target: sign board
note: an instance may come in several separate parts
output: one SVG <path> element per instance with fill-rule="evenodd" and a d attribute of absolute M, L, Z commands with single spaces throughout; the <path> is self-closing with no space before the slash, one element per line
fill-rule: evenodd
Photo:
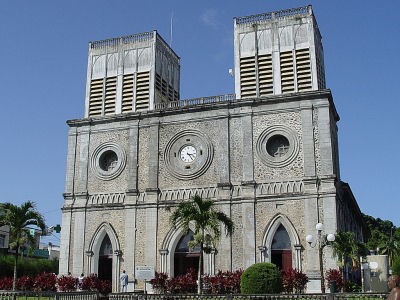
<path fill-rule="evenodd" d="M 155 270 L 154 266 L 136 266 L 135 269 L 135 278 L 138 280 L 149 280 L 154 278 L 155 276 Z"/>
<path fill-rule="evenodd" d="M 370 262 L 369 265 L 371 269 L 377 269 L 378 267 L 378 263 L 373 261 L 374 262 Z"/>

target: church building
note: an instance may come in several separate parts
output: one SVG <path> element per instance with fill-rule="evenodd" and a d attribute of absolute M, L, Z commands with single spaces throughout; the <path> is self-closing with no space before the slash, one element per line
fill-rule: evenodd
<path fill-rule="evenodd" d="M 179 202 L 188 201 L 195 195 L 216 201 L 218 209 L 233 219 L 235 230 L 231 237 L 223 235 L 214 251 L 205 255 L 204 273 L 213 275 L 218 271 L 244 269 L 257 262 L 273 262 L 281 269 L 295 268 L 306 273 L 310 280 L 306 292 L 321 292 L 320 261 L 325 270 L 337 266 L 330 247 L 324 247 L 319 261 L 319 247 L 315 245 L 317 237 L 342 231 L 353 231 L 361 241 L 365 234 L 360 210 L 348 184 L 340 180 L 337 123 L 339 119 L 330 89 L 326 89 L 323 50 L 319 29 L 311 6 L 234 18 L 234 66 L 235 94 L 180 100 L 180 59 L 156 31 L 137 34 L 89 43 L 85 105 L 85 113 L 82 119 L 69 120 L 67 165 L 62 222 L 60 260 L 60 274 L 97 274 L 100 278 L 113 280 L 113 291 L 119 291 L 119 277 L 124 269 L 129 276 L 129 291 L 139 287 L 144 283 L 135 280 L 135 266 L 149 266 L 172 277 L 184 273 L 189 266 L 198 267 L 199 251 L 188 248 L 187 243 L 193 234 L 170 224 L 169 217 Z M 318 223 L 324 224 L 322 231 L 315 230 Z"/>

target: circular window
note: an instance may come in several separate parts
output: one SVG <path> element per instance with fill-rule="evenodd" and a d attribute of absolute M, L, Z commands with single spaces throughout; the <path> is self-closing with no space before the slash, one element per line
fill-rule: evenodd
<path fill-rule="evenodd" d="M 111 171 L 116 168 L 118 162 L 118 158 L 117 154 L 113 151 L 112 150 L 108 150 L 101 154 L 100 158 L 99 159 L 99 165 L 102 170 L 107 172 Z"/>
<path fill-rule="evenodd" d="M 284 136 L 279 134 L 269 138 L 266 144 L 266 149 L 269 155 L 273 157 L 282 157 L 288 153 L 289 147 L 289 143 L 288 139 Z"/>
<path fill-rule="evenodd" d="M 282 167 L 290 164 L 297 157 L 299 150 L 299 145 L 297 136 L 295 132 L 291 129 L 281 125 L 274 125 L 263 131 L 258 139 L 256 146 L 256 152 L 261 161 L 267 165 L 273 167 Z"/>
<path fill-rule="evenodd" d="M 118 144 L 112 143 L 105 143 L 96 148 L 92 155 L 91 164 L 92 170 L 97 177 L 103 180 L 110 180 L 115 178 L 120 175 L 125 166 L 126 160 L 125 152 Z"/>

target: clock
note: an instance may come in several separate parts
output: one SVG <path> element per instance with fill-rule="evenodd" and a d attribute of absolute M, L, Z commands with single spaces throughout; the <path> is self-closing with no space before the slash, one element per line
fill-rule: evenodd
<path fill-rule="evenodd" d="M 185 145 L 180 151 L 180 155 L 179 155 L 182 161 L 186 163 L 190 163 L 194 161 L 195 160 L 197 155 L 197 151 L 195 147 L 191 145 Z"/>
<path fill-rule="evenodd" d="M 212 144 L 206 135 L 197 130 L 185 130 L 178 133 L 171 138 L 164 149 L 164 160 L 166 168 L 170 174 L 179 179 L 184 180 L 190 180 L 198 177 L 204 174 L 208 169 L 211 164 L 213 157 L 213 148 Z"/>

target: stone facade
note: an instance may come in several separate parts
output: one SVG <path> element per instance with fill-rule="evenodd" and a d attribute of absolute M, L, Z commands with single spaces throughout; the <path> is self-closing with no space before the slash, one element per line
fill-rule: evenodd
<path fill-rule="evenodd" d="M 171 212 L 180 201 L 187 201 L 196 194 L 217 201 L 218 208 L 232 218 L 236 229 L 231 237 L 222 237 L 214 252 L 205 256 L 204 273 L 213 274 L 218 270 L 235 270 L 262 261 L 273 262 L 277 259 L 285 265 L 305 271 L 311 280 L 308 287 L 308 292 L 319 291 L 319 274 L 318 250 L 309 246 L 305 239 L 307 234 L 315 234 L 315 223 L 324 223 L 326 233 L 333 233 L 343 229 L 355 231 L 360 239 L 364 236 L 360 211 L 348 185 L 340 181 L 337 150 L 337 130 L 336 123 L 339 119 L 329 90 L 319 88 L 316 82 L 311 90 L 263 97 L 242 97 L 222 96 L 158 104 L 154 102 L 154 109 L 68 121 L 69 126 L 66 186 L 64 198 L 60 256 L 60 274 L 71 272 L 75 275 L 101 272 L 104 241 L 108 238 L 112 251 L 108 253 L 113 289 L 117 292 L 121 270 L 126 270 L 132 282 L 128 285 L 131 290 L 141 284 L 134 281 L 136 266 L 154 266 L 156 270 L 174 276 L 176 266 L 174 255 L 178 242 L 185 233 L 168 222 Z M 324 250 L 325 269 L 336 266 L 329 247 Z M 278 248 L 280 233 L 285 234 L 289 246 Z M 307 18 L 313 18 L 311 8 L 301 10 Z"/>

